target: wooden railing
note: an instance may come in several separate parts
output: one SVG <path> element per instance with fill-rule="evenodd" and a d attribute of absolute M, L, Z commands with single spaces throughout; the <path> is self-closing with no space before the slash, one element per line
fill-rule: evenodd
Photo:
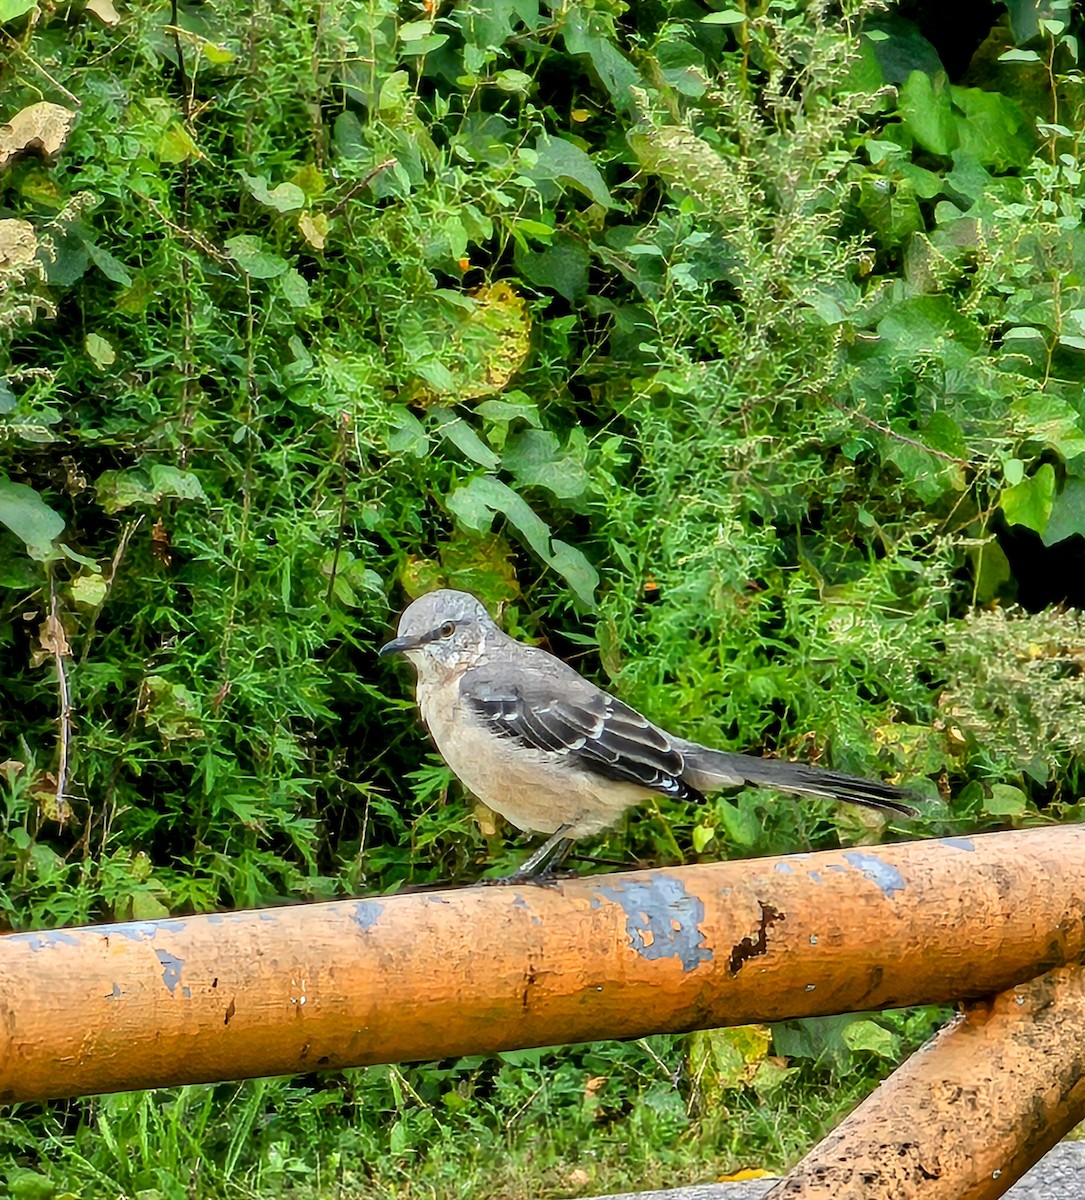
<path fill-rule="evenodd" d="M 468 887 L 264 910 L 0 936 L 0 1101 L 7 1102 L 460 1055 L 954 1000 L 967 1001 L 963 1015 L 908 1062 L 776 1187 L 773 1197 L 881 1200 L 985 1200 L 999 1195 L 1085 1114 L 1085 899 L 1085 828 L 1060 827 L 565 880 L 553 886 Z"/>

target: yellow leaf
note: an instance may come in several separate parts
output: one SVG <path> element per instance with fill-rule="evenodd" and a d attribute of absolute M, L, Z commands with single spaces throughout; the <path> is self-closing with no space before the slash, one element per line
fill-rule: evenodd
<path fill-rule="evenodd" d="M 180 123 L 173 123 L 166 128 L 159 139 L 156 150 L 159 160 L 164 163 L 180 163 L 192 158 L 201 158 L 202 156 L 194 140 Z"/>
<path fill-rule="evenodd" d="M 502 281 L 471 291 L 454 306 L 446 303 L 428 305 L 423 315 L 433 356 L 425 359 L 425 370 L 421 371 L 413 394 L 408 398 L 431 404 L 448 405 L 495 395 L 503 391 L 525 362 L 530 350 L 531 321 L 526 300 L 507 283 Z"/>
<path fill-rule="evenodd" d="M 210 41 L 204 41 L 201 45 L 201 52 L 211 65 L 225 65 L 234 62 L 237 57 L 232 51 L 225 47 Z"/>
<path fill-rule="evenodd" d="M 716 1177 L 718 1182 L 737 1182 L 749 1180 L 753 1180 L 772 1177 L 771 1172 L 758 1168 L 743 1168 L 735 1172 Z"/>
<path fill-rule="evenodd" d="M 488 839 L 497 835 L 497 827 L 495 813 L 485 805 L 476 801 L 473 812 L 476 822 L 483 837 Z"/>
<path fill-rule="evenodd" d="M 326 182 L 322 173 L 314 163 L 307 163 L 296 171 L 290 178 L 290 182 L 300 188 L 309 199 L 319 198 L 326 191 Z"/>
<path fill-rule="evenodd" d="M 298 219 L 298 228 L 305 239 L 314 249 L 323 250 L 325 246 L 329 225 L 328 217 L 323 213 L 302 213 Z"/>

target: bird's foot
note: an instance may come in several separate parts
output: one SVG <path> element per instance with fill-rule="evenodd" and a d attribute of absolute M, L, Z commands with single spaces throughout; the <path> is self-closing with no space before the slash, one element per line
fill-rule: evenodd
<path fill-rule="evenodd" d="M 516 870 L 507 875 L 494 878 L 478 880 L 476 886 L 504 886 L 531 885 L 543 887 L 555 887 L 565 880 L 579 877 L 575 871 L 554 871 L 546 870 L 539 872 L 525 872 L 521 870 Z"/>

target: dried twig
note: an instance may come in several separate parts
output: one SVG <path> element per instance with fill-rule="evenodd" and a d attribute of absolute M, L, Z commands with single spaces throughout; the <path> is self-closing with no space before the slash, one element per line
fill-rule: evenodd
<path fill-rule="evenodd" d="M 59 702 L 58 760 L 55 797 L 57 821 L 63 826 L 67 816 L 67 803 L 65 795 L 69 767 L 72 711 L 65 661 L 70 652 L 59 614 L 59 603 L 54 570 L 50 566 L 48 573 L 50 605 L 49 632 L 48 638 L 43 637 L 43 648 L 51 652 L 57 674 Z"/>
<path fill-rule="evenodd" d="M 233 261 L 228 256 L 199 234 L 176 224 L 167 217 L 151 197 L 145 195 L 140 197 L 166 226 L 177 235 L 190 242 L 210 257 L 220 262 L 225 263 Z"/>
<path fill-rule="evenodd" d="M 109 572 L 105 579 L 106 588 L 101 600 L 92 614 L 87 627 L 79 660 L 80 665 L 86 661 L 95 632 L 98 617 L 112 588 L 121 561 L 132 537 L 145 518 L 141 515 L 125 524 L 113 556 Z"/>
<path fill-rule="evenodd" d="M 81 100 L 50 73 L 43 65 L 33 58 L 20 42 L 5 32 L 3 32 L 4 43 L 10 48 L 14 49 L 59 92 L 72 104 L 76 107 L 81 107 Z"/>
<path fill-rule="evenodd" d="M 393 158 L 389 158 L 378 164 L 362 179 L 350 187 L 347 191 L 328 213 L 329 219 L 338 215 L 345 209 L 348 202 L 356 195 L 370 185 L 377 175 L 395 165 L 397 160 Z"/>

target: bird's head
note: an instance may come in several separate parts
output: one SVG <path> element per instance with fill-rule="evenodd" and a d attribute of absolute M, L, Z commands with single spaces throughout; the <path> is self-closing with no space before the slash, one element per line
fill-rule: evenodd
<path fill-rule="evenodd" d="M 382 646 L 378 652 L 380 657 L 401 653 L 409 659 L 421 675 L 436 676 L 458 671 L 474 662 L 485 647 L 487 639 L 498 632 L 497 627 L 479 601 L 469 593 L 447 589 L 441 589 L 423 595 L 409 605 L 400 617 L 396 638 Z"/>

